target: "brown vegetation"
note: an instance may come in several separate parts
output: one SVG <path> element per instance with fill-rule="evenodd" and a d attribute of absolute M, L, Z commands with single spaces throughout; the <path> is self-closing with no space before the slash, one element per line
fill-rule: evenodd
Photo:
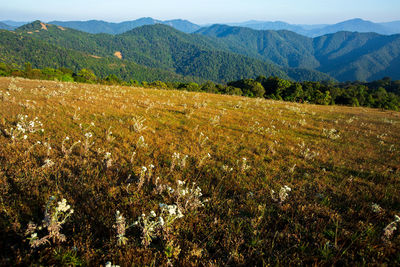
<path fill-rule="evenodd" d="M 0 265 L 103 265 L 108 261 L 122 266 L 141 265 L 171 265 L 186 266 L 209 265 L 361 265 L 365 263 L 399 265 L 400 236 L 396 228 L 400 207 L 400 118 L 398 112 L 361 108 L 310 105 L 224 95 L 115 86 L 107 86 L 7 78 L 0 78 L 0 208 L 1 240 Z"/>
<path fill-rule="evenodd" d="M 46 30 L 47 32 L 48 29 L 46 24 L 42 22 L 40 23 L 41 27 L 42 30 Z"/>

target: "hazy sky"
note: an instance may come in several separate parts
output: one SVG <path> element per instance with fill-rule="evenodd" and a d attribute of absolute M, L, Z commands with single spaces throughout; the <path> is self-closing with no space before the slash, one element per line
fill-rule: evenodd
<path fill-rule="evenodd" d="M 151 17 L 162 20 L 179 18 L 186 19 L 199 24 L 229 22 L 239 22 L 249 20 L 257 20 L 272 21 L 279 20 L 291 23 L 306 23 L 310 24 L 327 23 L 333 23 L 353 18 L 360 18 L 377 22 L 400 20 L 400 0 L 197 0 L 193 1 L 187 0 L 64 0 L 1 0 L 0 7 L 0 20 L 6 20 L 29 21 L 39 19 L 44 21 L 57 20 L 82 20 L 97 19 L 116 22 L 136 19 L 142 17 Z"/>

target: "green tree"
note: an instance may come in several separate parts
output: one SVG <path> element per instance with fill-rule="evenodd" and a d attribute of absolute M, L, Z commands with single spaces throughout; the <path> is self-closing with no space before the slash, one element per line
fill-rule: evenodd
<path fill-rule="evenodd" d="M 81 77 L 83 80 L 83 82 L 94 83 L 97 81 L 97 77 L 96 76 L 91 70 L 84 68 L 78 72 L 78 77 Z"/>
<path fill-rule="evenodd" d="M 157 88 L 164 89 L 168 88 L 167 84 L 161 81 L 155 81 L 153 82 L 152 82 L 148 85 L 151 87 Z"/>
<path fill-rule="evenodd" d="M 237 81 L 228 83 L 228 86 L 234 86 L 232 87 L 240 88 L 243 93 L 244 96 L 255 97 L 264 97 L 265 90 L 261 83 L 258 82 L 253 79 L 244 79 Z"/>
<path fill-rule="evenodd" d="M 118 78 L 115 74 L 111 74 L 107 76 L 104 80 L 106 84 L 114 85 L 121 84 L 122 82 L 122 80 Z"/>
<path fill-rule="evenodd" d="M 263 84 L 262 84 L 265 89 L 265 93 L 266 97 L 274 99 L 282 99 L 283 93 L 286 89 L 290 87 L 292 84 L 290 81 L 286 80 L 276 77 L 270 77 L 266 80 L 265 80 Z"/>
<path fill-rule="evenodd" d="M 208 92 L 211 93 L 218 93 L 218 90 L 215 84 L 216 83 L 210 82 L 212 81 L 208 81 L 202 85 L 200 89 L 202 91 Z"/>
<path fill-rule="evenodd" d="M 281 93 L 283 94 L 283 99 L 286 101 L 298 101 L 303 98 L 303 95 L 304 93 L 302 89 L 302 85 L 299 83 L 294 83 Z"/>

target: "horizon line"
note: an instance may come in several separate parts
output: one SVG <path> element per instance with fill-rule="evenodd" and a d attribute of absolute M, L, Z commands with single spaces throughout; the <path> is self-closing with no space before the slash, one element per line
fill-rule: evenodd
<path fill-rule="evenodd" d="M 137 18 L 134 19 L 117 21 L 100 19 L 81 19 L 83 20 L 75 19 L 62 20 L 56 19 L 49 20 L 45 19 L 38 19 L 30 20 L 22 21 L 24 20 L 5 19 L 1 19 L 0 21 L 4 23 L 5 22 L 9 21 L 17 23 L 31 23 L 35 21 L 39 21 L 48 23 L 53 21 L 68 22 L 82 22 L 97 21 L 102 22 L 119 24 L 120 23 L 139 20 L 142 19 L 151 19 L 163 22 L 178 20 L 186 21 L 200 26 L 204 25 L 225 24 L 236 24 L 253 22 L 258 23 L 273 22 L 271 23 L 281 22 L 286 23 L 292 25 L 331 25 L 353 20 L 361 20 L 374 23 L 387 23 L 400 21 L 400 18 L 395 20 L 385 21 L 375 21 L 357 17 L 347 19 L 338 21 L 333 23 L 294 23 L 288 22 L 284 20 L 265 20 L 251 19 L 232 22 L 227 21 L 225 22 L 218 22 L 196 23 L 188 19 L 181 18 L 169 19 L 164 19 L 166 20 L 150 17 L 145 16 Z"/>

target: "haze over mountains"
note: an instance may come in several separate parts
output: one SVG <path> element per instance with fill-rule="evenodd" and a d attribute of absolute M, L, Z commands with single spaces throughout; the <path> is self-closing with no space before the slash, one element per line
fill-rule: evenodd
<path fill-rule="evenodd" d="M 359 18 L 355 18 L 334 24 L 317 24 L 313 25 L 297 24 L 291 24 L 281 21 L 250 21 L 238 23 L 225 23 L 225 25 L 246 27 L 257 30 L 288 30 L 310 37 L 315 37 L 340 31 L 363 32 L 373 32 L 385 35 L 395 34 L 400 33 L 400 21 L 377 23 L 365 20 Z M 177 19 L 163 21 L 147 17 L 135 20 L 116 23 L 98 20 L 80 21 L 51 21 L 47 23 L 70 28 L 91 33 L 100 33 L 119 34 L 144 25 L 164 24 L 186 33 L 193 33 L 206 25 L 198 25 L 187 20 Z M 0 27 L 6 27 L 14 29 L 30 22 L 19 22 L 8 20 L 6 21 L 1 21 Z"/>
<path fill-rule="evenodd" d="M 8 30 L 12 30 L 16 28 L 2 22 L 0 22 L 0 29 Z"/>
<path fill-rule="evenodd" d="M 175 20 L 156 24 L 160 22 L 149 18 L 136 21 L 116 24 L 95 21 L 83 22 L 70 22 L 57 26 L 37 21 L 17 28 L 15 33 L 4 31 L 0 32 L 0 60 L 9 63 L 22 64 L 29 61 L 36 67 L 47 67 L 44 62 L 51 62 L 53 67 L 90 68 L 98 75 L 112 73 L 127 80 L 136 71 L 135 79 L 146 79 L 151 80 L 169 77 L 173 80 L 211 80 L 217 82 L 223 82 L 243 78 L 250 78 L 260 75 L 268 76 L 272 75 L 294 80 L 324 80 L 335 79 L 340 81 L 353 80 L 367 81 L 389 76 L 395 79 L 400 79 L 400 35 L 385 35 L 374 33 L 362 33 L 341 31 L 313 38 L 307 37 L 288 30 L 255 30 L 250 28 L 222 25 L 216 25 L 200 28 L 187 21 Z M 122 32 L 117 34 L 93 34 L 86 31 Z M 86 29 L 81 31 L 68 28 L 68 24 Z M 348 22 L 334 26 L 338 29 L 345 29 Z M 397 24 L 393 22 L 384 27 L 395 29 Z M 333 26 L 324 26 L 326 30 L 334 31 Z M 308 30 L 317 30 L 321 28 L 308 26 Z M 61 56 L 53 51 L 62 51 Z"/>
<path fill-rule="evenodd" d="M 330 25 L 329 24 L 309 25 L 302 25 L 290 24 L 285 22 L 277 21 L 273 22 L 251 21 L 240 23 L 231 23 L 227 25 L 234 26 L 239 26 L 246 27 L 258 30 L 287 30 L 295 32 L 299 34 L 304 35 L 310 37 L 316 37 L 324 35 L 341 31 L 360 32 L 373 32 L 385 35 L 395 34 L 400 33 L 400 21 L 391 22 L 385 23 L 376 23 L 369 21 L 357 18 Z"/>
<path fill-rule="evenodd" d="M 84 22 L 80 21 L 52 21 L 48 23 L 83 31 L 90 33 L 98 33 L 119 34 L 123 33 L 138 27 L 146 25 L 163 24 L 170 26 L 180 31 L 187 33 L 191 33 L 196 31 L 202 27 L 186 20 L 182 20 L 180 19 L 163 21 L 150 18 L 142 18 L 137 20 L 118 23 L 113 23 L 102 21 L 93 20 Z"/>

